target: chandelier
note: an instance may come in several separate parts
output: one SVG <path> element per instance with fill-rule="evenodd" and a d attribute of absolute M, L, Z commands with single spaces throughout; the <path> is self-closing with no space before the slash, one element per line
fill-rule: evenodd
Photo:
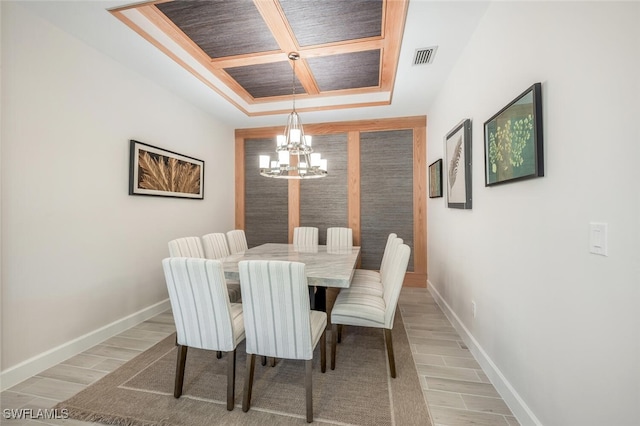
<path fill-rule="evenodd" d="M 293 110 L 288 116 L 287 122 L 283 134 L 277 136 L 276 145 L 277 160 L 271 160 L 270 155 L 259 155 L 259 161 L 260 175 L 273 178 L 294 179 L 321 178 L 327 175 L 327 159 L 322 159 L 320 153 L 312 152 L 312 136 L 305 135 L 300 118 L 295 109 L 295 63 L 300 57 L 297 52 L 290 52 L 288 57 L 293 63 Z"/>

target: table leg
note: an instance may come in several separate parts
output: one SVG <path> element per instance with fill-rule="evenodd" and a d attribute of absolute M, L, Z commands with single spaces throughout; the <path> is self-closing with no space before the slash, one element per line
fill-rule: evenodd
<path fill-rule="evenodd" d="M 326 312 L 326 287 L 318 286 L 316 286 L 314 309 L 315 310 Z"/>

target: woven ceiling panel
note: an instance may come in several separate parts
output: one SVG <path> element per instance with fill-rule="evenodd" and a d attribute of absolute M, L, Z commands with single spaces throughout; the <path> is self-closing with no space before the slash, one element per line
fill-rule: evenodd
<path fill-rule="evenodd" d="M 293 90 L 292 86 L 293 73 L 291 65 L 286 62 L 277 62 L 275 63 L 263 64 L 240 67 L 230 68 L 224 70 L 254 98 L 260 98 L 276 96 L 291 95 Z M 304 89 L 296 77 L 296 94 L 305 93 Z"/>
<path fill-rule="evenodd" d="M 307 60 L 321 91 L 325 91 L 371 87 L 375 87 L 379 86 L 380 63 L 380 50 L 367 51 L 313 58 Z"/>
<path fill-rule="evenodd" d="M 281 6 L 300 46 L 308 46 L 371 37 L 381 37 L 382 21 L 382 0 L 326 0 L 320 1 L 280 0 Z"/>
<path fill-rule="evenodd" d="M 192 40 L 211 58 L 216 58 L 267 51 L 279 50 L 279 47 L 257 9 L 252 1 L 177 1 L 156 4 L 157 8 L 162 12 Z"/>

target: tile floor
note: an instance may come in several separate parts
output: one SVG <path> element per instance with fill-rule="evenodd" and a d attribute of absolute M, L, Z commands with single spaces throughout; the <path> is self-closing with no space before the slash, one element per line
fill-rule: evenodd
<path fill-rule="evenodd" d="M 459 336 L 426 289 L 416 288 L 404 288 L 400 297 L 399 307 L 407 331 L 423 392 L 429 408 L 434 426 L 464 426 L 468 425 L 507 426 L 518 425 L 517 421 L 489 381 Z M 6 426 L 81 425 L 93 424 L 74 420 L 8 420 L 4 417 L 5 409 L 33 409 L 34 414 L 39 409 L 51 408 L 59 401 L 65 400 L 158 342 L 175 330 L 171 313 L 165 312 L 128 330 L 1 393 L 1 407 L 3 412 L 0 422 Z"/>

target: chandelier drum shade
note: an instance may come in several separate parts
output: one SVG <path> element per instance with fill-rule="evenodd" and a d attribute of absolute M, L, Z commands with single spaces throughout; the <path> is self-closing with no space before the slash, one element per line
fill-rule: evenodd
<path fill-rule="evenodd" d="M 265 177 L 289 179 L 298 179 L 319 178 L 327 175 L 327 160 L 321 158 L 321 154 L 313 151 L 311 136 L 305 135 L 300 118 L 295 108 L 295 62 L 300 58 L 298 52 L 290 52 L 288 58 L 293 62 L 293 106 L 292 111 L 288 116 L 287 122 L 283 134 L 276 136 L 276 159 L 272 160 L 269 155 L 259 155 L 259 162 L 260 174 Z"/>

